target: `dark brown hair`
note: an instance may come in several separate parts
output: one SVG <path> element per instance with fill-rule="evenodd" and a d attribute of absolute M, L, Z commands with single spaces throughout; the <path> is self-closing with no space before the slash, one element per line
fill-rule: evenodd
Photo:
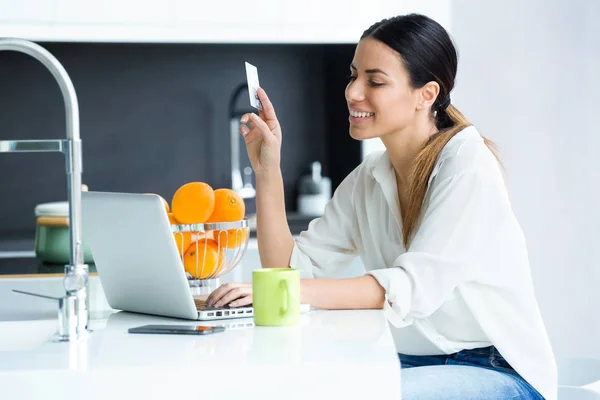
<path fill-rule="evenodd" d="M 419 224 L 428 182 L 440 152 L 452 137 L 465 128 L 471 125 L 461 112 L 450 103 L 450 93 L 454 86 L 457 70 L 457 52 L 449 35 L 441 25 L 427 16 L 416 14 L 408 14 L 377 22 L 364 32 L 361 39 L 370 38 L 380 41 L 397 52 L 409 74 L 411 86 L 419 89 L 429 82 L 434 81 L 440 85 L 440 92 L 433 105 L 432 110 L 438 132 L 431 136 L 412 164 L 410 174 L 407 210 L 402 210 L 403 222 L 403 243 L 408 250 L 412 236 Z M 493 142 L 484 138 L 485 143 L 498 159 Z"/>

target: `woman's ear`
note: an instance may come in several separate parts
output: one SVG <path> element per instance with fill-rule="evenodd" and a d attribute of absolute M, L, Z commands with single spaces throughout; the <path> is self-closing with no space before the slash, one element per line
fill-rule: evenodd
<path fill-rule="evenodd" d="M 418 110 L 424 109 L 431 108 L 433 104 L 438 96 L 440 91 L 440 87 L 438 83 L 434 81 L 429 81 L 431 82 L 426 83 L 423 87 L 419 89 L 419 96 Z"/>

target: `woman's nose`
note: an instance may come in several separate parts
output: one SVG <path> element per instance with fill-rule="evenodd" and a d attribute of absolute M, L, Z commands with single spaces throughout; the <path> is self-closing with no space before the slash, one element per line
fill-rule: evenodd
<path fill-rule="evenodd" d="M 359 82 L 355 81 L 349 83 L 346 89 L 345 95 L 348 103 L 354 103 L 359 102 L 364 100 L 365 96 L 361 86 Z"/>

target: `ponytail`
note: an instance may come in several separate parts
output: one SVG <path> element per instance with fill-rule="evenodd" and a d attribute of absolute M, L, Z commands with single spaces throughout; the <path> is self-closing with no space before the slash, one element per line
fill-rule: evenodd
<path fill-rule="evenodd" d="M 450 104 L 445 107 L 443 103 L 437 110 L 435 117 L 436 125 L 439 131 L 430 138 L 413 162 L 411 167 L 409 183 L 409 194 L 407 208 L 406 212 L 403 212 L 403 242 L 406 249 L 408 249 L 413 235 L 419 224 L 424 200 L 427 190 L 428 182 L 437 160 L 440 153 L 447 143 L 451 139 L 459 132 L 471 125 L 460 111 Z M 484 137 L 484 142 L 493 153 L 500 163 L 498 156 L 495 150 L 495 144 Z"/>

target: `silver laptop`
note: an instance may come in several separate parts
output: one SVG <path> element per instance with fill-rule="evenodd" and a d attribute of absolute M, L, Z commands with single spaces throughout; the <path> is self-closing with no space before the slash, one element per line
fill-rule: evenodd
<path fill-rule="evenodd" d="M 125 311 L 195 320 L 208 320 L 253 317 L 253 310 L 251 306 L 235 308 L 217 308 L 205 306 L 204 301 L 195 300 L 190 289 L 184 268 L 171 232 L 170 224 L 162 203 L 158 196 L 152 196 L 141 194 L 102 192 L 82 192 L 83 236 L 93 255 L 95 264 L 107 301 L 111 308 Z M 301 311 L 306 312 L 310 307 L 303 304 Z"/>

